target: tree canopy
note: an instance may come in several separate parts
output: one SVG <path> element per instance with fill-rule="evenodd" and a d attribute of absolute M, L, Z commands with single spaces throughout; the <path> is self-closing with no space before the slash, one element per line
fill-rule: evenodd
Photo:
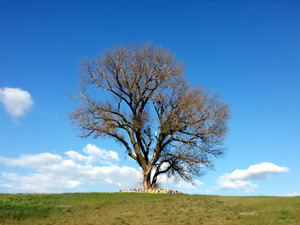
<path fill-rule="evenodd" d="M 148 188 L 157 183 L 159 175 L 165 174 L 169 177 L 181 178 L 192 183 L 194 178 L 201 175 L 205 168 L 210 168 L 215 157 L 223 155 L 223 141 L 228 130 L 227 122 L 230 117 L 229 106 L 220 99 L 217 94 L 205 91 L 201 86 L 195 87 L 188 84 L 183 74 L 184 70 L 183 63 L 176 61 L 174 54 L 170 51 L 159 46 L 153 46 L 150 42 L 142 45 L 135 44 L 122 46 L 112 50 L 108 50 L 102 55 L 89 60 L 85 59 L 81 61 L 80 74 L 80 85 L 79 94 L 76 98 L 79 102 L 78 106 L 70 115 L 73 124 L 82 131 L 81 136 L 86 137 L 92 136 L 96 138 L 105 136 L 110 137 L 122 144 L 128 155 L 138 163 L 143 172 L 143 188 Z"/>

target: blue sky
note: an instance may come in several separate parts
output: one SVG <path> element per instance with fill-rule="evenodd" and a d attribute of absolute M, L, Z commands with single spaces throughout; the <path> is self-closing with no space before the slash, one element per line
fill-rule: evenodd
<path fill-rule="evenodd" d="M 172 50 L 185 65 L 185 74 L 189 83 L 196 85 L 202 85 L 208 90 L 217 91 L 223 100 L 231 104 L 232 118 L 229 123 L 230 132 L 225 141 L 226 157 L 215 160 L 215 169 L 209 171 L 192 186 L 183 182 L 165 181 L 164 186 L 181 190 L 187 193 L 229 195 L 300 195 L 300 143 L 299 120 L 300 102 L 300 2 L 294 1 L 0 1 L 0 189 L 0 193 L 33 192 L 117 191 L 122 188 L 136 187 L 139 180 L 137 165 L 126 156 L 123 148 L 109 139 L 82 139 L 76 136 L 78 133 L 70 123 L 67 115 L 77 104 L 67 96 L 76 93 L 79 62 L 82 57 L 90 58 L 119 44 L 136 42 L 140 43 L 151 42 Z"/>

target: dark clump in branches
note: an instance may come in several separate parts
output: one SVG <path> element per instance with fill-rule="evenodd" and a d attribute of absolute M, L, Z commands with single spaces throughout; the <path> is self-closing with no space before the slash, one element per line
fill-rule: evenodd
<path fill-rule="evenodd" d="M 81 61 L 80 76 L 80 95 L 75 98 L 81 102 L 75 111 L 70 114 L 73 124 L 82 131 L 82 137 L 94 136 L 95 138 L 105 136 L 111 137 L 122 144 L 127 149 L 127 154 L 139 164 L 143 171 L 143 188 L 148 188 L 155 184 L 159 175 L 165 174 L 169 177 L 174 176 L 193 183 L 193 177 L 201 175 L 205 167 L 211 167 L 213 158 L 223 155 L 222 143 L 228 129 L 226 124 L 230 116 L 229 107 L 215 94 L 210 94 L 204 91 L 202 87 L 192 87 L 187 84 L 183 74 L 184 69 L 182 63 L 177 62 L 171 52 L 160 47 L 154 47 L 151 43 L 140 46 L 136 45 L 120 47 L 112 51 L 108 51 L 101 57 L 97 57 L 89 61 L 85 59 Z"/>

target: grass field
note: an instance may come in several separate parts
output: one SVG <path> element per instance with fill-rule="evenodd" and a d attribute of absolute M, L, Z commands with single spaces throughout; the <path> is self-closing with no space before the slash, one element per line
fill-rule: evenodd
<path fill-rule="evenodd" d="M 13 195 L 5 194 L 0 194 L 0 224 L 105 224 L 156 224 L 246 224 L 268 224 L 272 225 L 283 224 L 300 224 L 300 197 L 226 197 L 218 196 L 186 195 L 182 194 L 174 195 L 148 194 L 138 193 L 68 193 L 66 194 L 17 194 Z"/>

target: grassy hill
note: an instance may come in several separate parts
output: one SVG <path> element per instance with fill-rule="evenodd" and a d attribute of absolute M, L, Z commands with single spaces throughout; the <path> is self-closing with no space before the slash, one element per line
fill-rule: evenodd
<path fill-rule="evenodd" d="M 14 195 L 4 194 L 0 194 L 0 224 L 105 224 L 171 224 L 260 224 L 300 224 L 300 197 L 232 197 L 193 195 L 186 195 L 182 194 L 174 195 L 150 194 L 135 193 L 68 193 L 64 194 L 18 194 Z"/>

